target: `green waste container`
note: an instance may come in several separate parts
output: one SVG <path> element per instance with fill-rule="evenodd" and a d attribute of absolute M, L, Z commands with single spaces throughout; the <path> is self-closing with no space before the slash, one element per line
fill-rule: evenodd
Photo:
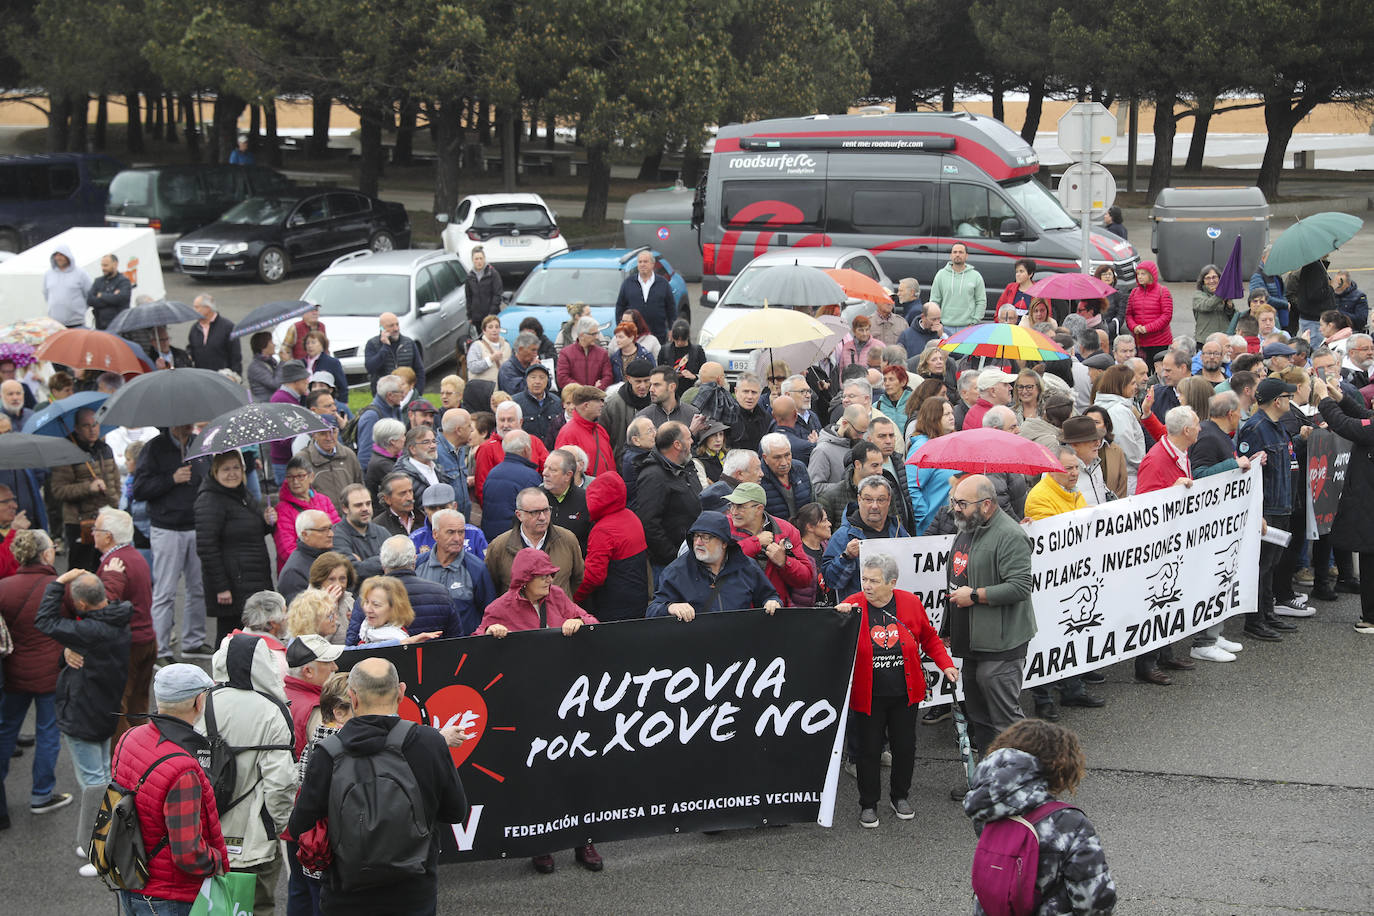
<path fill-rule="evenodd" d="M 1222 267 L 1229 256 L 1237 234 L 1242 238 L 1242 265 L 1247 279 L 1254 270 L 1269 235 L 1269 205 L 1258 187 L 1187 187 L 1162 189 L 1151 211 L 1151 248 L 1155 252 L 1162 279 L 1169 282 L 1195 282 L 1203 267 L 1210 263 Z"/>

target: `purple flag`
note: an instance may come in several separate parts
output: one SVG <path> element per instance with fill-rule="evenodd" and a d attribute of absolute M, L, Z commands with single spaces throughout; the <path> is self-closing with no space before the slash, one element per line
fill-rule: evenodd
<path fill-rule="evenodd" d="M 1241 259 L 1242 255 L 1242 242 L 1241 235 L 1237 234 L 1231 253 L 1221 274 L 1216 295 L 1224 299 L 1230 300 L 1243 298 L 1246 294 L 1245 290 L 1246 286 L 1245 279 L 1242 275 Z"/>

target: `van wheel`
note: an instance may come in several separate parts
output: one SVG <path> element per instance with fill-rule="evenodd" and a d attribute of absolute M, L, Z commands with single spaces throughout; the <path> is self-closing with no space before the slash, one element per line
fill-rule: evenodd
<path fill-rule="evenodd" d="M 380 231 L 372 236 L 369 245 L 370 250 L 374 252 L 380 252 L 391 251 L 395 249 L 395 244 L 393 236 L 389 233 L 384 231 Z"/>
<path fill-rule="evenodd" d="M 21 249 L 21 240 L 19 235 L 16 231 L 10 230 L 0 230 L 0 251 L 18 253 Z"/>
<path fill-rule="evenodd" d="M 258 268 L 258 274 L 261 281 L 270 284 L 280 282 L 285 276 L 287 272 L 287 260 L 284 251 L 277 247 L 273 246 L 265 249 L 259 257 Z"/>

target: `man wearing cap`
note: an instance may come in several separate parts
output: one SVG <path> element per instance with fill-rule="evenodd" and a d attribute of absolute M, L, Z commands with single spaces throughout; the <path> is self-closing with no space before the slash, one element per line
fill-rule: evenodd
<path fill-rule="evenodd" d="M 322 722 L 319 704 L 323 684 L 338 668 L 337 661 L 344 650 L 344 646 L 332 644 L 322 635 L 311 633 L 297 636 L 288 643 L 286 653 L 288 672 L 284 682 L 295 731 L 294 754 L 298 759 L 310 736 Z"/>
<path fill-rule="evenodd" d="M 297 454 L 303 454 L 314 477 L 312 488 L 328 497 L 337 507 L 342 508 L 344 503 L 343 491 L 353 484 L 363 484 L 363 472 L 356 453 L 338 441 L 338 427 L 332 424 L 324 430 L 310 434 L 309 444 Z M 326 393 L 320 393 L 320 399 L 327 398 L 332 402 L 332 397 Z"/>
<path fill-rule="evenodd" d="M 442 630 L 444 638 L 468 636 L 480 623 L 483 610 L 498 594 L 481 559 L 464 548 L 467 536 L 465 518 L 455 510 L 444 508 L 436 511 L 430 519 L 434 540 L 433 548 L 414 561 L 416 579 L 439 585 L 452 609 L 452 615 L 443 621 L 429 621 L 426 630 Z M 417 607 L 417 622 L 412 628 L 418 626 L 420 615 Z M 384 566 L 388 558 L 384 550 L 383 557 Z"/>
<path fill-rule="evenodd" d="M 521 408 L 523 416 L 522 427 L 533 437 L 539 440 L 548 448 L 553 448 L 556 436 L 562 423 L 562 403 L 557 393 L 550 390 L 550 373 L 542 362 L 534 361 L 525 371 L 525 389 L 514 395 L 513 399 Z"/>
<path fill-rule="evenodd" d="M 597 422 L 601 415 L 606 398 L 605 392 L 590 386 L 579 386 L 573 394 L 573 414 L 559 431 L 556 440 L 556 448 L 572 445 L 581 448 L 588 458 L 588 463 L 585 473 L 593 478 L 609 472 L 614 473 L 616 468 L 613 449 L 607 430 Z"/>
<path fill-rule="evenodd" d="M 338 405 L 333 396 L 332 387 L 320 385 L 312 376 L 309 384 L 310 389 L 302 400 L 302 405 L 331 426 L 338 432 L 342 427 L 344 422 L 339 415 Z M 291 440 L 290 450 L 292 455 L 301 452 L 310 444 L 312 434 L 302 433 Z"/>
<path fill-rule="evenodd" d="M 425 426 L 433 429 L 435 425 L 436 409 L 428 400 L 422 397 L 415 397 L 406 406 L 406 417 L 409 427 Z"/>
<path fill-rule="evenodd" d="M 553 582 L 571 596 L 581 583 L 584 565 L 582 550 L 578 539 L 570 530 L 551 523 L 551 507 L 548 495 L 540 488 L 531 487 L 523 490 L 517 496 L 514 525 L 491 541 L 486 554 L 486 565 L 499 595 L 509 588 L 512 565 L 519 551 L 527 547 L 534 547 L 544 552 L 560 569 Z"/>
<path fill-rule="evenodd" d="M 1011 403 L 1016 376 L 995 367 L 989 367 L 979 372 L 977 378 L 978 399 L 965 415 L 961 429 L 966 430 L 981 429 L 983 416 L 991 407 Z"/>
<path fill-rule="evenodd" d="M 1116 497 L 1106 486 L 1101 465 L 1100 452 L 1102 438 L 1092 417 L 1076 416 L 1066 420 L 1061 429 L 1060 442 L 1072 449 L 1079 461 L 1078 492 L 1087 506 L 1102 505 Z"/>
<path fill-rule="evenodd" d="M 148 881 L 137 891 L 118 890 L 123 913 L 152 913 L 149 899 L 167 904 L 167 912 L 188 913 L 205 877 L 226 873 L 230 857 L 222 834 L 212 787 L 196 756 L 209 756 L 208 740 L 194 727 L 203 717 L 207 691 L 215 685 L 207 673 L 193 664 L 171 664 L 157 671 L 152 686 L 160 716 L 127 732 L 114 751 L 112 780 L 126 787 L 140 786 L 134 802 L 143 833 L 154 845 L 148 847 Z M 166 837 L 165 844 L 153 837 Z"/>
<path fill-rule="evenodd" d="M 291 360 L 282 364 L 278 371 L 279 388 L 271 395 L 270 403 L 281 403 L 301 406 L 303 399 L 308 392 L 309 372 L 301 361 Z M 272 442 L 269 451 L 273 472 L 273 479 L 280 481 L 285 479 L 286 464 L 292 456 L 290 438 Z"/>
<path fill-rule="evenodd" d="M 1263 345 L 1262 352 L 1269 373 L 1275 375 L 1292 365 L 1293 357 L 1297 355 L 1297 350 L 1286 343 L 1275 341 Z"/>
<path fill-rule="evenodd" d="M 562 527 L 572 532 L 580 544 L 586 544 L 591 531 L 592 522 L 588 509 L 587 496 L 584 488 L 575 485 L 576 458 L 566 450 L 556 449 L 545 462 L 543 473 L 543 491 L 548 496 L 552 512 L 552 524 Z"/>
<path fill-rule="evenodd" d="M 771 615 L 781 606 L 775 588 L 756 562 L 745 556 L 732 534 L 729 521 L 723 513 L 711 511 L 701 513 L 688 528 L 689 548 L 665 567 L 645 617 L 671 616 L 688 623 L 701 613 L 763 607 Z"/>
<path fill-rule="evenodd" d="M 607 396 L 599 422 L 608 431 L 616 463 L 621 462 L 628 439 L 627 429 L 631 420 L 642 410 L 652 403 L 649 390 L 649 378 L 655 364 L 646 359 L 637 358 L 626 365 L 624 370 L 625 378 L 623 383 Z"/>
<path fill-rule="evenodd" d="M 577 320 L 575 327 L 576 338 L 572 345 L 564 347 L 558 354 L 557 371 L 561 384 L 575 383 L 607 390 L 614 382 L 614 375 L 607 350 L 599 345 L 600 329 L 596 319 L 586 316 Z"/>
<path fill-rule="evenodd" d="M 452 485 L 453 481 L 437 462 L 438 453 L 437 432 L 430 426 L 413 426 L 406 434 L 404 442 L 404 453 L 396 462 L 394 471 L 407 474 L 412 480 L 414 496 L 423 503 L 424 494 L 429 487 L 441 484 Z"/>
<path fill-rule="evenodd" d="M 783 606 L 804 607 L 812 605 L 816 596 L 817 571 L 801 540 L 800 532 L 790 523 L 767 512 L 765 508 L 766 498 L 763 487 L 756 483 L 742 483 L 725 498 L 731 533 L 745 556 L 755 560 L 775 589 Z"/>
<path fill-rule="evenodd" d="M 480 528 L 466 522 L 467 515 L 458 508 L 454 498 L 456 491 L 451 485 L 439 484 L 426 490 L 422 506 L 425 522 L 411 532 L 410 537 L 418 556 L 422 557 L 433 549 L 436 540 L 433 528 L 433 518 L 441 510 L 447 509 L 458 512 L 464 519 L 464 538 L 463 549 L 480 559 L 484 558 L 489 543 Z M 374 574 L 360 571 L 360 575 Z"/>
<path fill-rule="evenodd" d="M 1268 377 L 1257 384 L 1255 397 L 1257 410 L 1240 428 L 1237 435 L 1238 452 L 1252 461 L 1262 461 L 1264 527 L 1273 526 L 1286 531 L 1294 502 L 1292 466 L 1296 458 L 1291 438 L 1282 420 L 1288 412 L 1296 386 Z M 1266 641 L 1278 641 L 1281 637 L 1279 631 L 1296 631 L 1297 625 L 1274 615 L 1274 573 L 1285 547 L 1262 540 L 1260 550 L 1259 577 L 1259 607 L 1256 613 L 1246 615 L 1245 634 Z"/>

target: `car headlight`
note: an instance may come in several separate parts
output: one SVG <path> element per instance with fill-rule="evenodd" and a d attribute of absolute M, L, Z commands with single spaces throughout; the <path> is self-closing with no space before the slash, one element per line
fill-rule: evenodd
<path fill-rule="evenodd" d="M 219 253 L 229 255 L 241 254 L 247 251 L 249 245 L 245 242 L 225 244 L 219 248 Z"/>
<path fill-rule="evenodd" d="M 699 336 L 699 345 L 704 349 L 709 347 L 715 335 L 712 333 L 703 330 Z"/>

